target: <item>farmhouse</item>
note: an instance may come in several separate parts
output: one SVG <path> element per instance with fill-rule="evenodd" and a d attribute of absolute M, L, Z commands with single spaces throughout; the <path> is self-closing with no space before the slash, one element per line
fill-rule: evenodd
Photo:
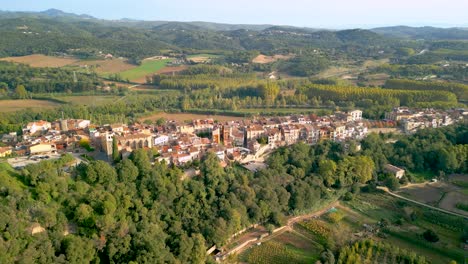
<path fill-rule="evenodd" d="M 405 170 L 390 164 L 386 164 L 388 165 L 385 165 L 384 170 L 389 173 L 390 173 L 396 177 L 397 179 L 401 179 L 404 175 L 405 174 Z"/>

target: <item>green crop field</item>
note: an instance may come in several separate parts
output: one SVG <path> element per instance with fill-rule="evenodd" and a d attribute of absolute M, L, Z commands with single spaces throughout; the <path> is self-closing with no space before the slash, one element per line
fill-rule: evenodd
<path fill-rule="evenodd" d="M 155 73 L 160 70 L 167 66 L 167 64 L 173 59 L 165 59 L 163 60 L 149 60 L 143 61 L 141 65 L 139 67 L 125 71 L 120 73 L 120 76 L 124 79 L 128 79 L 132 81 L 136 81 L 140 80 L 146 76 Z"/>
<path fill-rule="evenodd" d="M 434 263 L 448 263 L 450 260 L 463 261 L 463 251 L 460 247 L 462 230 L 468 226 L 468 222 L 460 217 L 455 217 L 400 201 L 385 194 L 373 193 L 369 194 L 365 193 L 358 196 L 352 201 L 345 203 L 354 212 L 359 214 L 362 222 L 367 224 L 384 219 L 390 224 L 382 230 L 386 237 L 383 241 L 398 245 L 402 248 L 410 249 L 419 255 L 424 256 L 435 261 Z M 422 238 L 422 234 L 426 229 L 431 229 L 438 234 L 440 241 L 433 243 L 428 242 Z"/>
<path fill-rule="evenodd" d="M 295 233 L 288 232 L 276 237 L 272 240 L 253 247 L 248 250 L 241 255 L 240 259 L 248 263 L 254 264 L 285 263 L 314 263 L 318 258 L 318 256 L 322 250 L 321 248 L 315 246 L 315 244 L 307 238 Z"/>

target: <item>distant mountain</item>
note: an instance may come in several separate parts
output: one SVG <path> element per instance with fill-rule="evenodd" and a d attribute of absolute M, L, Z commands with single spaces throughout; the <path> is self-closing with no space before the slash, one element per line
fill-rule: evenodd
<path fill-rule="evenodd" d="M 43 11 L 37 13 L 50 17 L 71 17 L 75 18 L 92 19 L 97 19 L 93 17 L 85 14 L 79 15 L 72 13 L 67 13 L 57 9 L 50 9 Z"/>
<path fill-rule="evenodd" d="M 468 28 L 448 28 L 424 27 L 393 26 L 395 27 L 387 27 L 375 28 L 371 30 L 376 33 L 390 37 L 396 38 L 407 39 L 413 39 L 436 40 L 468 40 Z"/>
<path fill-rule="evenodd" d="M 19 12 L 1 11 L 0 9 L 0 18 L 15 18 L 34 17 L 49 18 L 72 19 L 77 19 L 90 20 L 92 19 L 97 20 L 96 18 L 89 15 L 83 14 L 79 15 L 77 14 L 64 12 L 60 10 L 56 9 L 49 9 L 44 11 L 38 12 Z"/>

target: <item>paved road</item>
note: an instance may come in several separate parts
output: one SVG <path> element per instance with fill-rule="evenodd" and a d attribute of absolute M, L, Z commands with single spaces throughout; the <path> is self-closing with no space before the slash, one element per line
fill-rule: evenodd
<path fill-rule="evenodd" d="M 468 219 L 468 217 L 464 215 L 454 212 L 449 211 L 436 207 L 428 205 L 424 203 L 419 202 L 408 198 L 394 193 L 392 192 L 386 187 L 379 186 L 378 189 L 382 190 L 395 197 L 423 206 L 431 209 L 445 213 L 463 218 Z"/>

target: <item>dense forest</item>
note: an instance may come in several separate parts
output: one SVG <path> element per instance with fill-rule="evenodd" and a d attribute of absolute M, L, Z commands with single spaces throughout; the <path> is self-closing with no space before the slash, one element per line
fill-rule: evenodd
<path fill-rule="evenodd" d="M 88 164 L 81 164 L 75 168 L 67 165 L 73 158 L 67 155 L 56 161 L 44 161 L 34 165 L 29 165 L 19 172 L 6 167 L 0 176 L 3 183 L 0 192 L 0 229 L 3 235 L 0 239 L 0 262 L 71 263 L 97 262 L 112 263 L 201 263 L 212 260 L 206 258 L 206 249 L 214 244 L 222 246 L 233 233 L 256 222 L 278 226 L 284 224 L 286 216 L 306 212 L 318 204 L 336 199 L 343 195 L 352 196 L 359 190 L 359 185 L 381 179 L 381 164 L 387 160 L 415 172 L 430 170 L 467 173 L 467 159 L 460 160 L 460 156 L 467 155 L 468 132 L 465 125 L 440 129 L 425 129 L 412 136 L 402 138 L 394 144 L 386 144 L 384 135 L 372 135 L 362 142 L 362 151 L 357 152 L 353 142 L 349 145 L 327 141 L 311 146 L 300 144 L 278 149 L 267 161 L 268 168 L 254 173 L 235 165 L 222 168 L 215 154 L 208 152 L 199 165 L 201 175 L 182 182 L 180 169 L 159 162 L 151 166 L 152 153 L 141 149 L 134 152 L 131 157 L 112 166 L 102 161 L 92 161 Z M 350 249 L 342 249 L 338 259 L 348 259 L 359 253 Z M 22 231 L 38 224 L 46 231 L 32 235 Z M 403 145 L 409 146 L 405 150 L 409 159 L 400 153 Z M 396 258 L 407 258 L 407 254 L 402 252 Z M 365 244 L 369 247 L 378 247 L 382 245 Z"/>

